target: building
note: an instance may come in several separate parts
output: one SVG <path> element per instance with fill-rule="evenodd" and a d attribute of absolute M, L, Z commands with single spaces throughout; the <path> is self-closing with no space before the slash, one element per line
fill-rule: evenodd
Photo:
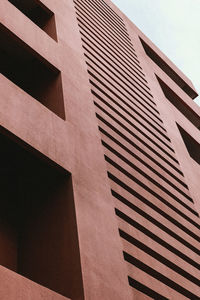
<path fill-rule="evenodd" d="M 199 179 L 200 173 L 200 108 L 192 101 L 197 95 L 193 85 L 141 31 L 108 0 L 0 0 L 0 54 L 1 60 L 0 95 L 0 154 L 1 175 L 0 220 L 0 299 L 5 300 L 51 300 L 71 299 L 75 300 L 184 299 L 200 299 L 199 253 L 200 203 Z"/>

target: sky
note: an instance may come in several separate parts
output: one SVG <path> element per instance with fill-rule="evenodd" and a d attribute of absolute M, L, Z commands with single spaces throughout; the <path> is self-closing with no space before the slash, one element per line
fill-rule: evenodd
<path fill-rule="evenodd" d="M 193 83 L 199 95 L 200 93 L 200 0 L 112 0 L 113 3 L 118 6 L 121 11 L 132 20 L 133 23 L 162 51 L 163 51 L 166 56 L 171 59 L 174 63 Z M 200 107 L 200 95 L 194 100 Z"/>

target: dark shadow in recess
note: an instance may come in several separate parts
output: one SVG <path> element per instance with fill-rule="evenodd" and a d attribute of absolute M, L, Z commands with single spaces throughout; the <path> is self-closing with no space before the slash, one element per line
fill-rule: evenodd
<path fill-rule="evenodd" d="M 7 0 L 11 3 L 25 15 L 33 22 L 44 31 L 52 38 L 56 41 L 57 41 L 55 18 L 54 13 L 45 6 L 41 1 L 37 0 Z"/>
<path fill-rule="evenodd" d="M 191 158 L 197 162 L 199 165 L 200 163 L 200 144 L 187 133 L 181 126 L 177 124 L 177 126 L 184 142 L 188 152 Z"/>
<path fill-rule="evenodd" d="M 65 170 L 15 137 L 11 135 L 11 139 L 0 133 L 0 242 L 1 246 L 0 251 L 0 264 L 52 290 L 70 298 L 75 298 L 82 297 L 82 281 L 78 241 L 71 175 Z"/>
<path fill-rule="evenodd" d="M 11 81 L 33 97 L 61 118 L 65 119 L 64 103 L 61 76 L 60 71 L 41 56 L 6 28 L 2 25 L 0 25 L 0 38 L 1 42 L 0 49 L 0 72 Z"/>

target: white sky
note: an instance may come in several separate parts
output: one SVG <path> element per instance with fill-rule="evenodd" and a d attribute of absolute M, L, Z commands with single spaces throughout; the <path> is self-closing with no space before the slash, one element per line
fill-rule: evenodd
<path fill-rule="evenodd" d="M 198 93 L 200 94 L 200 0 L 112 0 L 113 3 L 118 6 L 120 10 L 124 12 L 140 30 L 158 46 L 175 64 L 193 83 Z M 200 105 L 200 95 L 194 101 Z"/>

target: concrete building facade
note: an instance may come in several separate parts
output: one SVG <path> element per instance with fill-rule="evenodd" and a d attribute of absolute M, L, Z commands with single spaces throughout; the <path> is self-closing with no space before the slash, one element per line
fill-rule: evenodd
<path fill-rule="evenodd" d="M 0 141 L 0 172 L 1 176 L 0 205 L 0 299 L 13 300 L 70 299 L 74 300 L 185 299 L 200 299 L 200 278 L 199 274 L 200 236 L 200 200 L 199 180 L 200 176 L 200 109 L 192 100 L 198 95 L 189 79 L 109 0 L 1 0 L 0 5 Z"/>

